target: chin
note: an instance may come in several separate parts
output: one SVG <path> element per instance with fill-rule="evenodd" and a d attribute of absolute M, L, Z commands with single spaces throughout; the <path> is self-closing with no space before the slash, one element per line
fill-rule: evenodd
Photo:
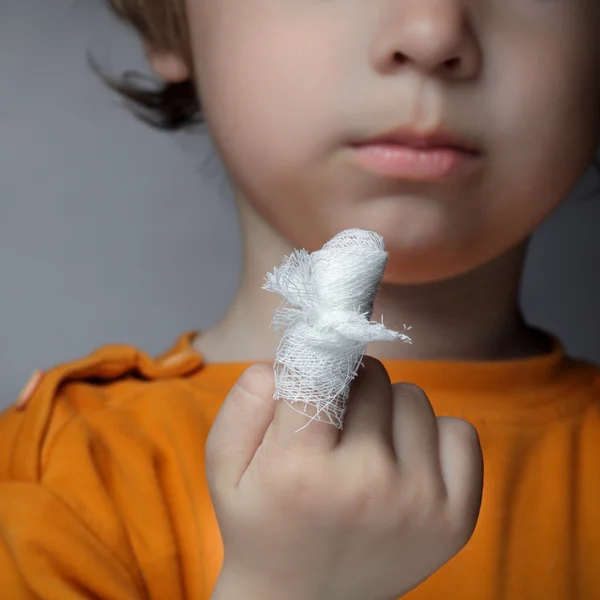
<path fill-rule="evenodd" d="M 388 259 L 388 263 L 381 283 L 397 285 L 425 285 L 451 279 L 467 272 L 469 268 L 441 268 L 437 265 L 429 263 L 415 263 L 407 264 L 405 260 L 396 261 Z"/>
<path fill-rule="evenodd" d="M 389 254 L 385 273 L 383 279 L 384 283 L 400 285 L 419 285 L 440 282 L 462 276 L 479 268 L 489 260 L 473 248 L 459 252 L 448 245 L 424 248 L 398 248 L 386 242 L 386 250 Z"/>

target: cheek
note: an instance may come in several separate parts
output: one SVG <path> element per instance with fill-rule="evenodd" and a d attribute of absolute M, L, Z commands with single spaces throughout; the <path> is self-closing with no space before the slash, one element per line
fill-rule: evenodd
<path fill-rule="evenodd" d="M 197 66 L 205 113 L 215 141 L 231 169 L 245 175 L 279 178 L 290 170 L 320 159 L 325 152 L 322 133 L 327 129 L 331 130 L 331 114 L 344 77 L 331 48 L 339 47 L 332 38 L 336 33 L 329 28 L 321 32 L 308 24 L 283 22 L 276 17 L 246 20 L 231 16 L 221 20 L 206 39 L 197 34 Z"/>
<path fill-rule="evenodd" d="M 242 19 L 228 15 L 215 22 L 213 13 L 211 24 L 194 33 L 196 64 L 204 112 L 215 144 L 237 187 L 259 212 L 287 237 L 305 246 L 322 244 L 329 233 L 315 231 L 315 223 L 326 219 L 322 212 L 329 210 L 320 199 L 329 195 L 330 181 L 326 174 L 332 160 L 332 151 L 339 142 L 335 137 L 343 110 L 340 102 L 349 81 L 356 81 L 348 71 L 357 63 L 348 59 L 347 46 L 335 37 L 348 34 L 330 23 L 320 24 L 318 20 L 287 17 L 284 24 L 277 18 Z M 313 240 L 295 233 L 314 231 Z"/>
<path fill-rule="evenodd" d="M 349 114 L 366 71 L 365 65 L 369 34 L 365 18 L 352 12 L 342 19 L 332 3 L 287 3 L 283 0 L 218 0 L 220 9 L 216 13 L 208 6 L 214 0 L 192 1 L 190 15 L 197 73 L 204 112 L 216 146 L 238 188 L 257 208 L 289 236 L 295 237 L 288 227 L 314 229 L 316 220 L 326 219 L 322 212 L 332 212 L 321 200 L 335 195 L 336 185 L 330 176 L 336 153 L 352 119 Z"/>
<path fill-rule="evenodd" d="M 496 178 L 505 180 L 507 189 L 512 189 L 516 196 L 527 197 L 542 204 L 530 208 L 540 213 L 539 218 L 546 216 L 577 181 L 591 160 L 597 144 L 600 130 L 600 66 L 596 52 L 591 51 L 592 45 L 571 40 L 561 44 L 550 38 L 547 43 L 538 43 L 536 51 L 527 50 L 527 41 L 514 45 L 507 55 L 498 53 L 508 64 L 515 65 L 511 70 L 504 69 L 495 79 L 490 115 L 490 142 L 495 155 L 494 167 Z"/>
<path fill-rule="evenodd" d="M 272 55 L 273 39 L 268 42 L 250 35 L 243 42 L 253 49 L 248 53 L 242 48 L 232 48 L 213 63 L 216 69 L 206 83 L 206 95 L 205 112 L 214 142 L 237 187 L 250 202 L 281 231 L 293 239 L 293 233 L 286 230 L 285 221 L 293 221 L 302 230 L 308 226 L 300 220 L 314 213 L 314 207 L 310 206 L 311 194 L 302 193 L 314 173 L 313 164 L 327 159 L 323 148 L 318 147 L 319 133 L 327 125 L 323 119 L 323 100 L 317 78 L 307 65 L 307 57 L 292 56 L 289 51 L 285 57 Z"/>

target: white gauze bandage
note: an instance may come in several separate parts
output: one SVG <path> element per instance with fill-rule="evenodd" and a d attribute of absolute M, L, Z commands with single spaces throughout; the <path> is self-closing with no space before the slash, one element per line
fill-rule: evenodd
<path fill-rule="evenodd" d="M 274 365 L 276 385 L 274 399 L 282 399 L 298 412 L 309 415 L 308 407 L 313 406 L 308 423 L 314 419 L 330 423 L 341 429 L 352 382 L 356 375 L 368 343 L 376 341 L 411 340 L 406 334 L 387 329 L 383 323 L 370 321 L 374 301 L 386 264 L 388 255 L 384 248 L 383 238 L 375 232 L 358 229 L 348 229 L 338 234 L 317 251 L 310 253 L 303 249 L 286 256 L 281 266 L 267 275 L 263 289 L 280 294 L 284 299 L 274 315 L 272 325 L 279 331 L 283 330 Z"/>

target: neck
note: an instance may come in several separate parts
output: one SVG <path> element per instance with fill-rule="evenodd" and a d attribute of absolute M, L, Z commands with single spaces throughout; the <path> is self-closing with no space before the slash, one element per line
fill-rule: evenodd
<path fill-rule="evenodd" d="M 375 302 L 373 320 L 383 319 L 386 326 L 401 331 L 405 324 L 411 328 L 408 333 L 413 341 L 412 345 L 379 342 L 368 347 L 369 354 L 381 359 L 458 360 L 496 360 L 518 358 L 539 354 L 545 351 L 546 340 L 540 339 L 541 335 L 526 324 L 519 307 L 519 283 L 527 248 L 526 242 L 476 270 L 449 280 L 419 285 L 382 285 Z"/>
<path fill-rule="evenodd" d="M 525 357 L 543 353 L 545 349 L 539 334 L 527 326 L 519 309 L 519 284 L 527 247 L 525 243 L 476 270 L 449 280 L 418 285 L 382 284 L 375 301 L 372 320 L 383 320 L 387 327 L 402 331 L 405 324 L 411 328 L 409 334 L 413 340 L 412 344 L 382 342 L 370 344 L 367 354 L 381 359 L 455 360 L 495 360 Z M 280 337 L 270 328 L 271 317 L 282 299 L 272 293 L 262 290 L 265 274 L 281 263 L 283 257 L 295 249 L 245 204 L 240 204 L 244 244 L 244 262 L 243 275 L 234 300 L 224 318 L 197 338 L 196 346 L 208 362 L 248 362 L 274 359 Z"/>

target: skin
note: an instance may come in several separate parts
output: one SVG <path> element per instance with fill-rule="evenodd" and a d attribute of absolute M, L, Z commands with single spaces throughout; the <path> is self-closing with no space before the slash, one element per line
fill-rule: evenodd
<path fill-rule="evenodd" d="M 377 230 L 384 238 L 390 258 L 373 315 L 392 327 L 413 326 L 415 345 L 388 344 L 367 349 L 373 357 L 487 360 L 536 355 L 548 348 L 524 323 L 518 308 L 518 288 L 529 235 L 565 196 L 590 163 L 600 132 L 599 46 L 600 3 L 589 0 L 188 0 L 194 71 L 213 140 L 235 184 L 245 244 L 244 273 L 235 300 L 223 319 L 197 340 L 207 361 L 274 359 L 277 339 L 268 326 L 278 298 L 259 289 L 265 274 L 296 246 L 314 250 L 348 226 Z M 206 453 L 207 477 L 225 548 L 225 561 L 212 599 L 288 597 L 292 600 L 362 600 L 399 597 L 435 571 L 467 542 L 477 521 L 482 489 L 482 456 L 477 434 L 465 420 L 436 418 L 424 392 L 405 383 L 392 386 L 382 365 L 369 357 L 353 388 L 343 432 L 321 422 L 302 429 L 306 419 L 281 402 L 273 403 L 273 368 L 260 363 L 247 371 L 228 394 L 208 437 Z M 481 152 L 470 173 L 433 183 L 393 180 L 364 171 L 355 164 L 349 144 L 400 126 L 423 130 L 445 130 L 466 139 Z M 188 73 L 177 56 L 149 52 L 157 73 L 175 81 Z"/>
<path fill-rule="evenodd" d="M 600 52 L 597 32 L 600 4 L 589 0 L 205 0 L 187 0 L 196 77 L 213 140 L 235 183 L 245 241 L 245 269 L 237 296 L 223 319 L 197 342 L 209 361 L 273 359 L 277 340 L 267 326 L 278 299 L 259 289 L 263 276 L 296 246 L 315 250 L 341 229 L 354 226 L 378 231 L 384 238 L 390 258 L 373 317 L 383 314 L 389 326 L 411 325 L 418 344 L 373 346 L 369 353 L 379 357 L 486 359 L 528 355 L 544 349 L 523 323 L 516 305 L 526 241 L 538 224 L 558 205 L 589 165 L 600 133 Z M 394 180 L 363 171 L 354 164 L 348 144 L 401 125 L 422 130 L 443 129 L 468 140 L 482 153 L 476 168 L 466 176 L 438 182 L 411 182 Z M 182 60 L 169 54 L 148 52 L 157 72 L 168 79 L 181 80 L 186 72 Z"/>

